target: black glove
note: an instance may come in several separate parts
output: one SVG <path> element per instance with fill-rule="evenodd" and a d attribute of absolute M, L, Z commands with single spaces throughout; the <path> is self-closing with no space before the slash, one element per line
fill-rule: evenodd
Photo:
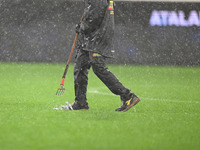
<path fill-rule="evenodd" d="M 76 33 L 80 33 L 80 23 L 78 24 L 76 24 L 76 28 L 75 29 Z"/>

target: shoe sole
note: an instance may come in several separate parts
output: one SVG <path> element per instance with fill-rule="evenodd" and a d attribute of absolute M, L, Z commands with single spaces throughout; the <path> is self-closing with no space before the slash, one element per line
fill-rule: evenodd
<path fill-rule="evenodd" d="M 72 110 L 78 111 L 78 110 L 82 111 L 86 111 L 90 109 L 74 109 Z"/>
<path fill-rule="evenodd" d="M 90 110 L 88 109 L 80 109 L 78 110 L 85 111 Z"/>
<path fill-rule="evenodd" d="M 81 109 L 73 109 L 71 110 L 81 110 L 86 111 L 84 110 L 89 110 L 89 108 L 85 108 Z M 75 102 L 71 105 L 72 107 L 73 108 L 73 106 Z"/>
<path fill-rule="evenodd" d="M 136 104 L 141 100 L 137 97 L 130 106 L 128 106 L 125 110 L 124 108 L 123 112 L 127 111 L 132 107 L 136 105 Z"/>
<path fill-rule="evenodd" d="M 78 110 L 82 111 L 86 111 L 90 109 L 88 108 L 89 109 L 84 108 L 82 109 L 74 109 L 72 110 L 78 111 Z"/>

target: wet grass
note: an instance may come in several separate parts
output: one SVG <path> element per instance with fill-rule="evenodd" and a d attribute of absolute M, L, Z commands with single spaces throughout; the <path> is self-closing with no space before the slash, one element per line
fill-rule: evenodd
<path fill-rule="evenodd" d="M 80 149 L 85 150 L 92 149 L 115 149 L 156 150 L 154 149 L 171 150 L 197 150 L 200 146 L 200 132 L 199 128 L 200 120 L 200 68 L 196 67 L 183 67 L 139 66 L 125 66 L 109 65 L 109 69 L 116 75 L 125 86 L 131 89 L 141 98 L 141 102 L 132 109 L 124 113 L 115 112 L 114 110 L 120 105 L 119 97 L 112 94 L 99 80 L 91 70 L 89 76 L 88 94 L 87 94 L 90 107 L 90 111 L 57 111 L 52 108 L 65 103 L 66 100 L 72 103 L 74 98 L 73 79 L 73 66 L 70 66 L 65 85 L 66 91 L 65 96 L 56 96 L 55 93 L 59 86 L 65 65 L 59 64 L 0 63 L 0 150 L 21 150 L 25 149 L 34 150 L 39 149 L 43 150 L 72 149 Z"/>

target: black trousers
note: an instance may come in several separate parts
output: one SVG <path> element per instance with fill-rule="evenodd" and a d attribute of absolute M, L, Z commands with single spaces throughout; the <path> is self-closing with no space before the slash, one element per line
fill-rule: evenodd
<path fill-rule="evenodd" d="M 76 55 L 76 59 L 75 63 L 74 72 L 75 97 L 75 101 L 82 103 L 87 103 L 86 100 L 87 100 L 86 96 L 88 81 L 88 74 L 91 67 L 98 78 L 109 88 L 111 92 L 117 95 L 120 95 L 122 101 L 130 98 L 130 89 L 125 88 L 122 84 L 112 72 L 110 72 L 106 66 L 105 61 L 106 58 L 100 55 L 95 55 L 95 53 L 90 52 L 82 50 L 79 50 Z"/>

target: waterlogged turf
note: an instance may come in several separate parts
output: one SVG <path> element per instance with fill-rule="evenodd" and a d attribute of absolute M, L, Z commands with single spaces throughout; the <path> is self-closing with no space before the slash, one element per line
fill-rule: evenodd
<path fill-rule="evenodd" d="M 200 146 L 200 132 L 199 128 L 200 122 L 200 68 L 196 67 L 183 67 L 137 66 L 126 66 L 108 65 L 109 69 L 118 77 L 123 84 L 134 92 L 141 98 L 141 102 L 136 105 L 134 109 L 122 113 L 113 111 L 120 105 L 119 97 L 112 94 L 90 70 L 87 96 L 90 107 L 90 111 L 72 111 L 54 110 L 53 108 L 65 104 L 66 100 L 72 103 L 74 98 L 73 79 L 73 65 L 71 65 L 67 74 L 65 85 L 66 91 L 64 96 L 56 96 L 55 94 L 59 86 L 65 66 L 64 64 L 52 64 L 6 63 L 0 63 L 0 149 L 3 150 L 63 150 L 70 149 L 93 150 L 98 149 L 119 150 L 123 149 L 146 150 L 198 150 Z"/>

